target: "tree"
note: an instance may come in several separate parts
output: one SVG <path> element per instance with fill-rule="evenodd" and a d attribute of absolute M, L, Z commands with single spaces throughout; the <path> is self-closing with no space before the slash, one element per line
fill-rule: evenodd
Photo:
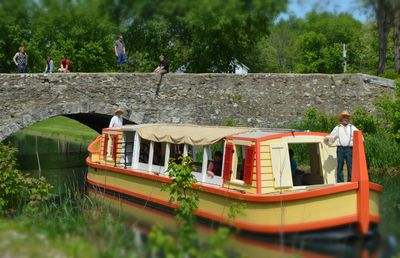
<path fill-rule="evenodd" d="M 132 5 L 132 14 L 133 18 L 126 32 L 129 36 L 128 46 L 135 51 L 144 52 L 148 58 L 155 60 L 160 52 L 164 52 L 170 61 L 172 71 L 184 65 L 189 72 L 208 72 L 213 71 L 226 72 L 233 58 L 240 60 L 246 59 L 249 50 L 254 48 L 257 44 L 268 32 L 273 20 L 280 12 L 286 8 L 287 0 L 278 2 L 274 1 L 251 0 L 243 1 L 238 0 L 218 1 L 206 0 L 192 1 L 187 0 L 183 1 L 162 1 L 157 6 L 145 1 L 138 1 Z"/>
<path fill-rule="evenodd" d="M 304 22 L 300 27 L 300 35 L 297 42 L 301 60 L 296 67 L 296 71 L 301 72 L 339 73 L 343 71 L 343 44 L 346 44 L 348 61 L 350 70 L 354 70 L 358 66 L 360 53 L 362 24 L 350 15 L 345 13 L 336 15 L 331 13 L 324 12 L 320 14 L 314 11 L 307 14 Z"/>
<path fill-rule="evenodd" d="M 400 15 L 400 2 L 396 0 L 360 0 L 367 8 L 372 8 L 374 11 L 378 29 L 379 33 L 379 61 L 377 69 L 377 74 L 381 74 L 385 72 L 386 55 L 388 39 L 389 32 L 393 27 L 393 36 L 395 56 L 395 71 L 398 73 L 400 69 L 399 54 L 399 37 Z"/>

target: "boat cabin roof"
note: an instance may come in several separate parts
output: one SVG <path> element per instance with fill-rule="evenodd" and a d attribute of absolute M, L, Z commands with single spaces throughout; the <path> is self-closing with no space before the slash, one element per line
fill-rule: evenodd
<path fill-rule="evenodd" d="M 141 138 L 155 142 L 164 142 L 176 144 L 205 145 L 209 145 L 217 142 L 227 137 L 235 137 L 251 139 L 256 139 L 277 134 L 281 134 L 287 132 L 292 132 L 297 130 L 287 129 L 255 128 L 238 127 L 218 126 L 195 125 L 185 124 L 142 124 L 140 125 L 129 125 L 113 128 L 112 129 L 128 132 L 131 131 L 136 131 Z"/>

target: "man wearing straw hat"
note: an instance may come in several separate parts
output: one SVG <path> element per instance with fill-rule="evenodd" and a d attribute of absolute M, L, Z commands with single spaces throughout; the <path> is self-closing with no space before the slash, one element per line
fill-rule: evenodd
<path fill-rule="evenodd" d="M 115 111 L 115 115 L 112 118 L 109 125 L 109 128 L 122 126 L 123 124 L 123 120 L 122 116 L 123 114 L 123 110 L 119 108 Z"/>
<path fill-rule="evenodd" d="M 335 127 L 330 134 L 330 135 L 325 137 L 324 141 L 326 144 L 333 145 L 333 144 L 337 145 L 337 182 L 344 182 L 343 171 L 344 161 L 346 161 L 347 168 L 348 174 L 348 181 L 351 181 L 352 163 L 352 157 L 353 135 L 354 131 L 358 131 L 358 129 L 353 125 L 349 123 L 351 116 L 348 111 L 342 111 L 338 117 L 340 124 Z"/>

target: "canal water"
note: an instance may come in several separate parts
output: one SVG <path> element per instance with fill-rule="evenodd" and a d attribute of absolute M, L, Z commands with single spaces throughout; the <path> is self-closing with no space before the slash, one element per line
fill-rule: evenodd
<path fill-rule="evenodd" d="M 280 245 L 281 239 L 262 239 L 240 235 L 236 235 L 228 242 L 228 247 L 233 249 L 232 253 L 239 253 L 246 257 L 379 257 L 383 258 L 395 257 L 397 250 L 397 240 L 400 236 L 400 177 L 386 178 L 382 176 L 375 176 L 372 180 L 383 185 L 384 191 L 382 198 L 382 221 L 380 225 L 380 237 L 366 243 L 351 241 L 343 243 L 303 242 L 299 244 Z M 84 143 L 80 141 L 51 139 L 23 133 L 19 133 L 11 136 L 8 140 L 10 144 L 18 148 L 18 162 L 21 170 L 34 176 L 43 176 L 54 186 L 53 193 L 62 195 L 69 190 L 83 190 L 85 185 L 84 181 L 87 168 L 85 161 L 88 154 L 87 149 L 88 142 Z M 155 211 L 150 208 L 145 208 L 122 201 L 111 196 L 103 195 L 89 191 L 88 193 L 92 198 L 96 198 L 116 210 L 120 210 L 129 215 L 131 223 L 144 232 L 148 231 L 155 221 L 162 223 L 165 228 L 176 227 L 175 220 L 172 216 Z M 216 231 L 203 225 L 198 225 L 197 230 L 202 238 L 207 238 Z"/>

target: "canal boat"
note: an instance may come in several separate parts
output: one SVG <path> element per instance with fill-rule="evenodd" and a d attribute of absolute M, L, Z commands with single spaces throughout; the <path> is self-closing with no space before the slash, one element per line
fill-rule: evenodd
<path fill-rule="evenodd" d="M 361 131 L 354 132 L 353 147 L 353 167 L 351 181 L 342 183 L 336 182 L 336 147 L 324 144 L 325 133 L 291 130 L 204 126 L 176 124 L 144 124 L 107 128 L 88 146 L 89 156 L 86 161 L 88 166 L 87 181 L 89 188 L 117 196 L 138 204 L 172 213 L 178 204 L 170 201 L 169 193 L 162 191 L 162 185 L 171 183 L 173 179 L 168 174 L 169 161 L 184 156 L 191 156 L 194 164 L 192 173 L 197 182 L 192 186 L 198 193 L 200 201 L 195 213 L 197 217 L 206 221 L 227 224 L 244 232 L 255 234 L 302 234 L 310 236 L 316 233 L 346 232 L 343 237 L 365 237 L 376 231 L 376 226 L 380 221 L 379 202 L 382 186 L 369 181 L 368 173 Z M 303 163 L 309 164 L 302 167 L 301 180 L 292 171 L 289 149 L 302 150 Z M 228 215 L 230 206 L 241 202 L 243 211 L 232 220 Z M 220 170 L 210 174 L 210 167 L 217 167 L 215 153 L 222 153 Z"/>

